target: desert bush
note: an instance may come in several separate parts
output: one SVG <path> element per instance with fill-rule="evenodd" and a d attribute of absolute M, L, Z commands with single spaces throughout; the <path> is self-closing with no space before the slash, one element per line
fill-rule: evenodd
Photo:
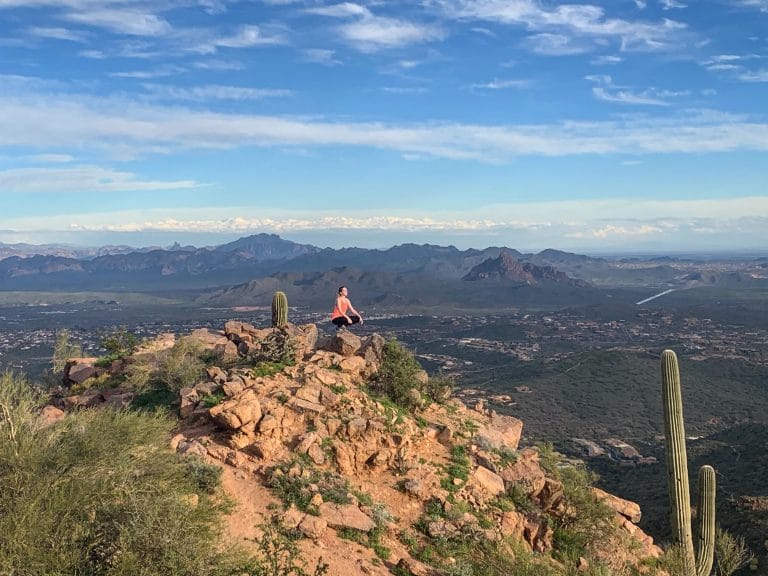
<path fill-rule="evenodd" d="M 139 342 L 136 336 L 130 332 L 123 326 L 104 335 L 101 339 L 101 345 L 108 353 L 97 360 L 96 365 L 105 367 L 110 365 L 114 361 L 130 355 L 134 352 Z"/>
<path fill-rule="evenodd" d="M 62 329 L 56 333 L 52 361 L 54 374 L 62 372 L 64 370 L 67 360 L 74 357 L 80 357 L 82 354 L 82 347 L 78 344 L 72 342 L 70 332 L 66 329 Z"/>
<path fill-rule="evenodd" d="M 125 383 L 142 394 L 134 401 L 134 407 L 152 409 L 159 407 L 166 407 L 177 400 L 179 389 L 186 387 L 192 387 L 204 379 L 206 365 L 203 359 L 204 351 L 202 345 L 192 338 L 179 338 L 171 349 L 133 359 L 125 369 Z"/>
<path fill-rule="evenodd" d="M 754 556 L 747 546 L 743 537 L 736 537 L 719 527 L 716 532 L 715 543 L 716 576 L 730 576 L 739 570 L 749 565 Z"/>
<path fill-rule="evenodd" d="M 83 410 L 52 426 L 44 426 L 37 417 L 41 399 L 22 378 L 9 374 L 0 377 L 0 574 L 22 574 L 26 576 L 85 574 L 96 576 L 140 575 L 195 576 L 202 574 L 237 574 L 245 560 L 238 553 L 223 551 L 221 546 L 220 505 L 201 487 L 201 477 L 181 458 L 166 447 L 173 422 L 163 415 L 111 410 Z M 195 506 L 189 501 L 192 494 L 199 495 Z M 202 475 L 210 481 L 209 471 Z"/>
<path fill-rule="evenodd" d="M 164 387 L 176 392 L 185 387 L 191 387 L 200 382 L 203 378 L 206 366 L 202 358 L 203 348 L 200 342 L 192 338 L 179 338 L 171 349 L 160 355 L 158 369 L 153 378 Z"/>
<path fill-rule="evenodd" d="M 384 343 L 381 366 L 369 384 L 372 392 L 384 395 L 400 406 L 412 410 L 420 407 L 425 400 L 437 402 L 444 402 L 449 396 L 454 384 L 451 379 L 444 377 L 434 377 L 423 383 L 418 378 L 418 374 L 423 370 L 412 353 L 396 339 L 391 339 Z"/>
<path fill-rule="evenodd" d="M 288 366 L 296 363 L 297 342 L 289 334 L 287 329 L 283 328 L 274 328 L 270 334 L 260 341 L 258 348 L 247 357 L 249 362 L 257 365 L 266 363 L 270 364 Z"/>

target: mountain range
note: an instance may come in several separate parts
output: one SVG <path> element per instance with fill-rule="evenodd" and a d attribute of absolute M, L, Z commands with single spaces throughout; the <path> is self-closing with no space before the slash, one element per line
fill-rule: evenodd
<path fill-rule="evenodd" d="M 124 247 L 106 247 L 98 249 L 73 249 L 54 245 L 42 246 L 36 251 L 29 245 L 13 245 L 11 252 L 5 244 L 0 253 L 0 289 L 129 289 L 192 288 L 203 289 L 240 283 L 281 273 L 316 273 L 346 267 L 366 272 L 383 272 L 414 275 L 445 279 L 459 279 L 471 274 L 475 267 L 504 253 L 506 262 L 520 258 L 537 258 L 537 264 L 527 262 L 528 272 L 511 267 L 503 277 L 507 280 L 529 283 L 539 264 L 546 265 L 551 257 L 566 265 L 569 260 L 580 261 L 588 257 L 550 251 L 536 255 L 524 255 L 513 249 L 492 247 L 481 250 L 460 250 L 452 246 L 403 244 L 384 250 L 354 248 L 332 249 L 297 243 L 270 234 L 257 234 L 219 246 L 202 248 L 175 246 L 166 249 L 156 248 L 129 250 Z M 558 282 L 566 278 L 550 272 L 541 272 L 540 278 Z"/>
<path fill-rule="evenodd" d="M 304 302 L 325 306 L 329 297 L 342 283 L 361 296 L 354 301 L 367 304 L 432 306 L 436 304 L 479 307 L 524 303 L 581 304 L 597 300 L 598 289 L 621 287 L 689 287 L 693 285 L 733 283 L 768 277 L 768 263 L 764 257 L 741 261 L 737 267 L 667 257 L 644 259 L 603 259 L 551 249 L 529 254 L 505 246 L 461 250 L 453 246 L 404 244 L 385 249 L 342 248 L 334 249 L 293 242 L 272 234 L 256 234 L 220 246 L 201 247 L 174 245 L 167 248 L 152 247 L 135 249 L 124 246 L 106 246 L 98 248 L 76 248 L 59 245 L 0 244 L 0 291 L 129 291 L 187 293 L 206 304 L 239 305 L 262 303 L 277 288 Z"/>

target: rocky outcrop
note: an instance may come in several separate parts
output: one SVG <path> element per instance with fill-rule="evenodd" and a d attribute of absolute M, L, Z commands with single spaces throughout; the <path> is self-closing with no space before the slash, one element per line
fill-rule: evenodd
<path fill-rule="evenodd" d="M 503 250 L 497 258 L 489 258 L 472 268 L 462 279 L 466 281 L 501 280 L 534 285 L 547 281 L 578 286 L 589 286 L 585 281 L 570 278 L 567 274 L 548 265 L 539 266 L 530 262 L 521 262 L 517 259 L 507 250 Z"/>
<path fill-rule="evenodd" d="M 408 412 L 368 393 L 367 382 L 380 369 L 385 340 L 377 333 L 362 339 L 348 331 L 325 337 L 319 336 L 315 325 L 288 326 L 278 334 L 291 340 L 296 361 L 274 374 L 249 361 L 279 332 L 232 320 L 221 332 L 206 330 L 192 334 L 205 348 L 234 354 L 238 363 L 207 367 L 201 382 L 179 391 L 179 415 L 184 421 L 171 444 L 179 453 L 220 462 L 277 493 L 280 482 L 298 503 L 287 505 L 282 522 L 319 545 L 338 532 L 358 531 L 363 539 L 372 531 L 392 540 L 418 520 L 420 539 L 480 538 L 498 542 L 511 537 L 536 557 L 548 558 L 554 544 L 554 527 L 576 512 L 558 475 L 545 470 L 538 448 L 520 447 L 523 423 L 512 416 L 497 414 L 480 405 L 470 410 L 455 398 Z M 637 505 L 594 488 L 591 494 L 608 507 L 615 530 L 611 538 L 578 562 L 585 571 L 595 561 L 627 568 L 662 552 L 637 525 L 641 514 Z M 131 390 L 91 390 L 66 398 L 57 406 L 63 410 L 96 405 L 124 406 L 132 397 Z M 392 564 L 427 570 L 401 549 Z M 41 418 L 54 421 L 64 414 L 51 406 Z M 390 513 L 407 515 L 407 524 L 399 526 Z M 366 493 L 375 504 L 353 494 Z M 631 552 L 625 552 L 627 539 L 632 541 Z"/>

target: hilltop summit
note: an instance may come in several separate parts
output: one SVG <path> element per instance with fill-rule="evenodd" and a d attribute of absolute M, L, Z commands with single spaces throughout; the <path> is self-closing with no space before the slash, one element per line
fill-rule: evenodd
<path fill-rule="evenodd" d="M 583 572 L 615 575 L 663 554 L 636 525 L 640 518 L 639 506 L 590 487 L 583 463 L 565 460 L 551 449 L 521 445 L 523 422 L 487 409 L 481 401 L 471 408 L 447 396 L 443 380 L 428 377 L 405 347 L 374 333 L 362 338 L 349 331 L 323 336 L 313 324 L 262 329 L 240 321 L 229 321 L 221 331 L 198 330 L 178 340 L 172 334 L 142 346 L 131 355 L 100 369 L 92 359 L 72 359 L 65 375 L 79 393 L 60 398 L 56 404 L 67 411 L 82 406 L 126 406 L 141 400 L 142 392 L 123 385 L 116 388 L 98 387 L 118 374 L 130 381 L 132 374 L 168 364 L 165 359 L 181 350 L 195 350 L 210 362 L 194 383 L 177 388 L 178 429 L 170 444 L 173 450 L 214 462 L 223 468 L 223 489 L 235 504 L 227 524 L 230 536 L 245 542 L 258 536 L 257 526 L 276 513 L 286 527 L 302 536 L 301 551 L 310 565 L 328 563 L 328 574 L 474 574 L 472 567 L 484 566 L 484 574 L 507 574 L 532 569 L 554 575 Z M 65 417 L 49 406 L 47 418 Z"/>

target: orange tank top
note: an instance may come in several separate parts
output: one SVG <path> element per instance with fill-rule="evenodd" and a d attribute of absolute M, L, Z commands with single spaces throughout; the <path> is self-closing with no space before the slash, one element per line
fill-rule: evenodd
<path fill-rule="evenodd" d="M 345 316 L 349 305 L 349 300 L 346 298 L 340 297 L 337 298 L 332 312 L 331 319 Z"/>

